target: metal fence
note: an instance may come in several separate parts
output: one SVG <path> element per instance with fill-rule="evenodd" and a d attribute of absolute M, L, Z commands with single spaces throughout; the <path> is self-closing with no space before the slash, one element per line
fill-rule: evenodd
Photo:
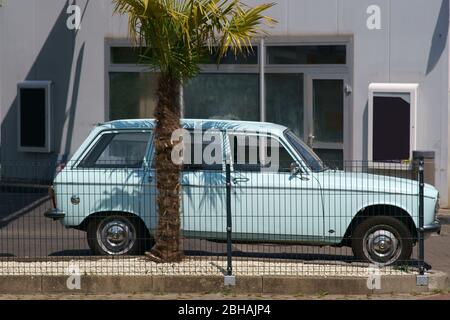
<path fill-rule="evenodd" d="M 186 168 L 181 177 L 181 249 L 184 254 L 183 262 L 156 264 L 145 257 L 144 252 L 151 248 L 158 217 L 156 205 L 157 189 L 155 172 L 151 167 L 139 164 L 134 169 L 122 164 L 90 168 L 68 163 L 62 171 L 62 166 L 35 164 L 2 163 L 0 189 L 0 275 L 9 274 L 24 275 L 67 274 L 76 270 L 83 274 L 117 275 L 121 274 L 136 275 L 300 275 L 311 276 L 367 276 L 370 268 L 376 267 L 378 272 L 389 274 L 423 272 L 425 268 L 423 227 L 431 204 L 423 179 L 423 159 L 413 163 L 371 163 L 366 161 L 330 162 L 309 172 L 300 167 L 283 167 L 273 171 L 260 167 L 234 166 L 227 164 L 222 167 Z M 56 178 L 49 196 L 49 183 L 38 179 L 30 182 L 33 173 L 54 171 Z M 391 260 L 398 260 L 387 267 Z"/>

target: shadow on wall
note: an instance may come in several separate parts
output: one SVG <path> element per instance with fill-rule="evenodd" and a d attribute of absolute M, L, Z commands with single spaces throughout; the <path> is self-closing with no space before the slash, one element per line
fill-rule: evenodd
<path fill-rule="evenodd" d="M 1 163 L 2 179 L 45 181 L 49 181 L 53 179 L 60 149 L 64 152 L 62 159 L 70 152 L 77 102 L 84 51 L 84 43 L 79 51 L 75 61 L 75 50 L 76 30 L 69 30 L 66 25 L 68 15 L 66 11 L 68 6 L 77 3 L 67 0 L 32 66 L 24 80 L 49 80 L 53 82 L 52 93 L 52 121 L 50 125 L 52 138 L 52 153 L 30 153 L 18 152 L 17 119 L 18 106 L 16 97 L 5 114 L 1 126 L 2 146 L 0 156 Z M 67 121 L 67 131 L 66 142 L 62 141 L 64 126 Z M 76 63 L 74 76 L 72 74 L 72 66 Z M 21 165 L 23 170 L 17 170 L 16 165 Z M 84 9 L 84 13 L 90 1 L 87 0 Z M 64 142 L 64 148 L 60 148 Z"/>
<path fill-rule="evenodd" d="M 433 35 L 428 59 L 426 74 L 427 75 L 433 70 L 441 57 L 445 50 L 448 36 L 449 22 L 449 11 L 450 9 L 449 4 L 449 0 L 442 0 L 441 6 L 437 21 Z"/>
<path fill-rule="evenodd" d="M 368 128 L 369 121 L 368 118 L 368 103 L 367 101 L 364 107 L 363 118 L 363 155 L 362 159 L 366 161 L 368 160 L 368 133 L 369 135 Z"/>

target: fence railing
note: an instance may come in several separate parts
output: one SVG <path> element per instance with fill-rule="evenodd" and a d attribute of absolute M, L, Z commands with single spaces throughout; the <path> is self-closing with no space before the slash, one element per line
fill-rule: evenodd
<path fill-rule="evenodd" d="M 436 194 L 434 189 L 423 184 L 424 160 L 420 158 L 415 163 L 371 163 L 367 161 L 343 161 L 314 169 L 295 166 L 282 166 L 273 171 L 261 166 L 232 165 L 186 168 L 180 178 L 181 248 L 185 258 L 181 263 L 156 264 L 146 258 L 144 252 L 152 247 L 158 220 L 156 171 L 142 162 L 134 166 L 110 163 L 95 167 L 81 167 L 69 162 L 65 167 L 37 164 L 22 165 L 10 162 L 1 164 L 0 197 L 0 274 L 64 274 L 77 267 L 81 272 L 110 275 L 119 274 L 180 274 L 267 275 L 366 276 L 369 269 L 377 268 L 377 272 L 392 274 L 425 271 L 424 250 L 425 226 L 433 223 L 436 217 Z M 30 183 L 25 172 L 54 172 L 55 178 L 51 189 L 34 175 Z"/>

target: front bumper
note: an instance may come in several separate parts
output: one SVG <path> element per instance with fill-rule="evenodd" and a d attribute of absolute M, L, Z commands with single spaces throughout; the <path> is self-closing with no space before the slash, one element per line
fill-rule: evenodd
<path fill-rule="evenodd" d="M 433 224 L 424 225 L 423 230 L 423 232 L 428 234 L 431 233 L 436 233 L 440 234 L 441 230 L 441 224 L 439 220 L 437 220 L 432 223 Z"/>
<path fill-rule="evenodd" d="M 52 209 L 47 210 L 44 214 L 45 217 L 50 218 L 54 220 L 59 220 L 64 219 L 64 218 L 66 214 L 65 212 L 56 208 L 52 208 Z"/>

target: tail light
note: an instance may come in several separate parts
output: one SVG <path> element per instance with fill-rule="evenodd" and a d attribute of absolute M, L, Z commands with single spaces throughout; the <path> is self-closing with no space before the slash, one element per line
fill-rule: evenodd
<path fill-rule="evenodd" d="M 66 165 L 66 163 L 61 163 L 63 162 L 59 163 L 58 163 L 56 167 L 56 174 L 60 173 L 65 167 Z"/>

